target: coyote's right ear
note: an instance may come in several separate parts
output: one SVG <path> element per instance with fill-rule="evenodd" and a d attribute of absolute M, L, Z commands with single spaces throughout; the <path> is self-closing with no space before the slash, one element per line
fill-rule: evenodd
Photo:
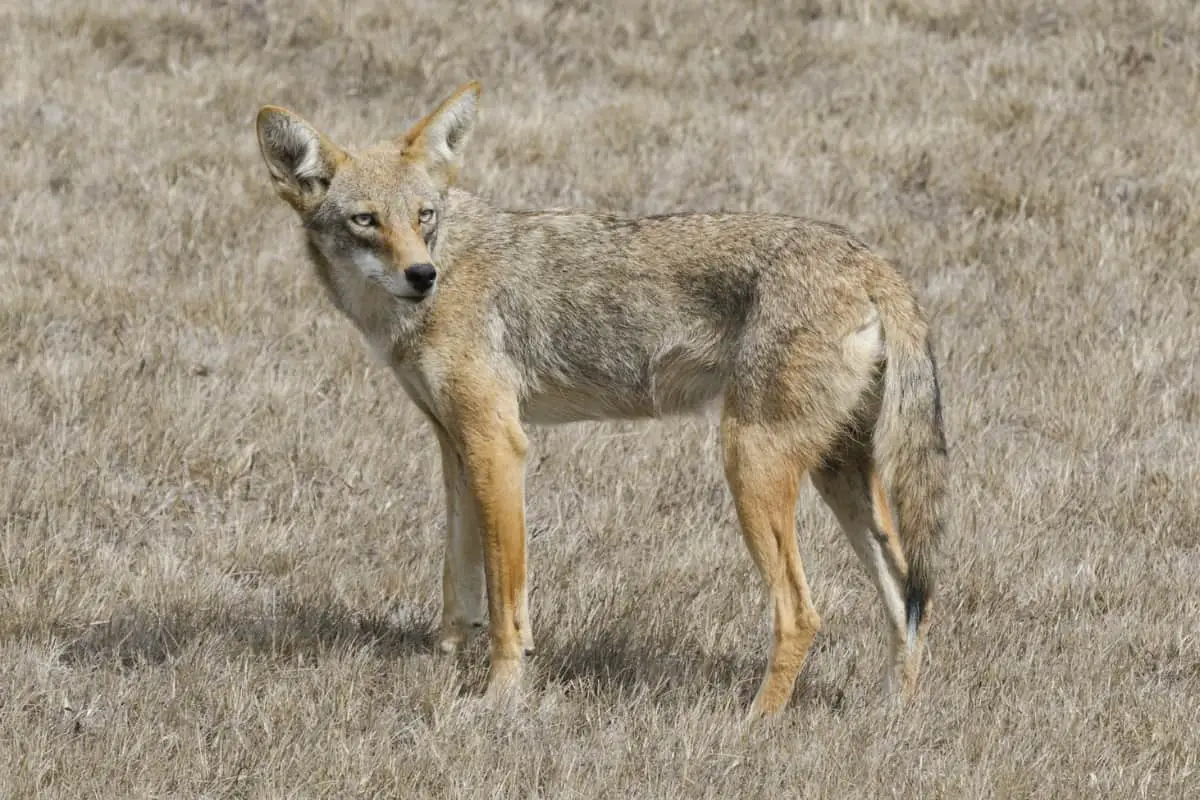
<path fill-rule="evenodd" d="M 274 106 L 264 106 L 257 115 L 257 134 L 262 154 L 273 180 L 277 193 L 302 215 L 320 204 L 339 164 L 346 158 L 345 154 L 326 137 L 305 121 L 286 109 Z"/>

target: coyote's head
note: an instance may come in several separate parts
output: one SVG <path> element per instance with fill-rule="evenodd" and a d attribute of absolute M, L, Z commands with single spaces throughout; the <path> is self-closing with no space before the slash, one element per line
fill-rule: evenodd
<path fill-rule="evenodd" d="M 461 165 L 461 152 L 475 121 L 480 85 L 474 81 L 465 85 L 402 136 L 354 155 L 343 150 L 309 123 L 284 108 L 264 106 L 257 116 L 258 143 L 278 194 L 299 213 L 312 244 L 338 274 L 358 274 L 365 282 L 375 283 L 395 297 L 416 303 L 433 292 L 437 281 L 436 252 L 439 222 L 447 191 Z"/>

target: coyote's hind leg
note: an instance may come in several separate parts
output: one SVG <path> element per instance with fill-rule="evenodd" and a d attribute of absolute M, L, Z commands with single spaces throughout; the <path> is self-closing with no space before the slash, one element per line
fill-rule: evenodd
<path fill-rule="evenodd" d="M 796 541 L 795 512 L 799 481 L 810 465 L 780 450 L 778 434 L 766 426 L 742 424 L 728 412 L 722 422 L 722 440 L 727 480 L 732 491 L 745 542 L 766 583 L 772 612 L 773 638 L 767 671 L 753 704 L 752 713 L 768 715 L 785 707 L 791 695 L 796 678 L 820 624 L 820 619 L 813 605 Z"/>
<path fill-rule="evenodd" d="M 908 694 L 913 691 L 920 657 L 919 643 L 908 643 L 904 597 L 907 569 L 887 495 L 879 475 L 864 447 L 851 446 L 839 455 L 838 460 L 812 473 L 813 484 L 834 514 L 876 589 L 884 608 L 889 638 L 890 660 L 887 676 L 887 686 L 890 692 Z"/>

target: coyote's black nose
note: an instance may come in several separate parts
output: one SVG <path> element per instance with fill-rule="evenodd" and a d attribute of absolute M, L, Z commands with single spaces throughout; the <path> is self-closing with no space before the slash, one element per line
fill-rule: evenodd
<path fill-rule="evenodd" d="M 432 264 L 426 263 L 421 263 L 410 266 L 406 269 L 404 274 L 408 281 L 417 291 L 424 292 L 431 288 L 435 280 L 437 273 L 435 268 Z"/>

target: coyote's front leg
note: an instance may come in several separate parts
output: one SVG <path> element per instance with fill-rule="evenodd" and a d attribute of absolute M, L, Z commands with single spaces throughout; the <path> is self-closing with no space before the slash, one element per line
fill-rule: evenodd
<path fill-rule="evenodd" d="M 478 518 L 467 479 L 466 467 L 447 433 L 439 427 L 437 431 L 441 452 L 446 501 L 446 534 L 442 591 L 443 607 L 439 646 L 443 652 L 451 653 L 457 650 L 475 630 L 481 629 L 486 621 L 486 586 Z"/>
<path fill-rule="evenodd" d="M 479 523 L 487 588 L 491 650 L 491 670 L 487 694 L 495 696 L 520 685 L 524 645 L 530 644 L 526 595 L 526 533 L 524 519 L 524 472 L 527 440 L 518 420 L 515 401 L 505 402 L 505 398 L 490 397 L 470 405 L 460 433 L 467 477 Z M 512 408 L 508 415 L 501 409 Z"/>

